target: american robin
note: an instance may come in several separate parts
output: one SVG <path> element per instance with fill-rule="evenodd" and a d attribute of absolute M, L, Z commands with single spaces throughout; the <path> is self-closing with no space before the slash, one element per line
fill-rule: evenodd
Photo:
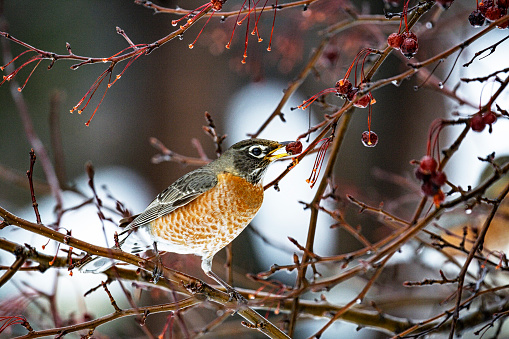
<path fill-rule="evenodd" d="M 214 255 L 238 236 L 255 216 L 262 204 L 264 193 L 262 181 L 268 167 L 275 160 L 290 155 L 283 149 L 289 142 L 279 142 L 261 139 L 249 139 L 234 144 L 217 159 L 202 167 L 187 173 L 158 195 L 154 201 L 140 214 L 134 217 L 119 235 L 119 244 L 124 251 L 135 253 L 147 250 L 152 243 L 157 254 L 157 249 L 176 253 L 200 255 L 202 259 L 201 267 L 206 274 L 225 287 L 232 297 L 240 296 L 211 270 Z M 95 258 L 84 263 L 80 270 L 86 272 L 100 273 L 115 264 L 110 258 Z"/>

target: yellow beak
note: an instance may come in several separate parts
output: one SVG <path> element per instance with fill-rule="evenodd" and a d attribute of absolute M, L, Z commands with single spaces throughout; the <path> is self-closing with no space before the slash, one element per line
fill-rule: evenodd
<path fill-rule="evenodd" d="M 265 158 L 270 161 L 272 162 L 284 157 L 292 155 L 287 153 L 285 147 L 289 142 L 282 142 L 278 147 L 270 152 Z"/>

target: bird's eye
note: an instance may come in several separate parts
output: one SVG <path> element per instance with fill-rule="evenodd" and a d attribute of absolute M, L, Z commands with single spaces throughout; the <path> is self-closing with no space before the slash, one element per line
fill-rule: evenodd
<path fill-rule="evenodd" d="M 249 149 L 250 154 L 258 158 L 262 156 L 263 151 L 261 147 L 257 146 L 254 146 Z"/>

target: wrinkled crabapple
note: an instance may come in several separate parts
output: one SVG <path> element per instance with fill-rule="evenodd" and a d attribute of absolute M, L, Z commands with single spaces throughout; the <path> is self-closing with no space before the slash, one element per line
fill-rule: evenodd
<path fill-rule="evenodd" d="M 336 90 L 339 95 L 346 95 L 352 90 L 353 86 L 351 82 L 347 79 L 340 79 L 340 80 L 336 82 L 335 87 Z"/>
<path fill-rule="evenodd" d="M 494 1 L 492 0 L 483 0 L 485 1 L 481 1 L 478 5 L 478 10 L 484 15 L 486 15 L 486 12 L 488 8 L 494 5 Z"/>
<path fill-rule="evenodd" d="M 353 87 L 349 92 L 347 92 L 346 96 L 348 101 L 353 101 L 359 89 L 357 87 Z"/>
<path fill-rule="evenodd" d="M 496 5 L 493 5 L 489 7 L 486 10 L 485 16 L 487 20 L 492 21 L 494 21 L 502 17 L 502 8 Z"/>
<path fill-rule="evenodd" d="M 299 154 L 302 152 L 302 148 L 303 148 L 302 144 L 300 141 L 296 141 L 294 142 L 290 142 L 290 143 L 286 145 L 285 149 L 288 154 L 293 155 Z"/>
<path fill-rule="evenodd" d="M 476 9 L 469 15 L 468 19 L 470 23 L 473 27 L 479 27 L 483 25 L 485 21 L 485 17 L 483 13 L 478 9 Z"/>

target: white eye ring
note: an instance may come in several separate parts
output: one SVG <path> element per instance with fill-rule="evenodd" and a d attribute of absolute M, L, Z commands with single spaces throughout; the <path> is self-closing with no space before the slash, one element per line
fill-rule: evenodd
<path fill-rule="evenodd" d="M 254 145 L 249 148 L 249 154 L 257 158 L 262 158 L 266 155 L 265 154 L 266 147 L 259 145 Z"/>

